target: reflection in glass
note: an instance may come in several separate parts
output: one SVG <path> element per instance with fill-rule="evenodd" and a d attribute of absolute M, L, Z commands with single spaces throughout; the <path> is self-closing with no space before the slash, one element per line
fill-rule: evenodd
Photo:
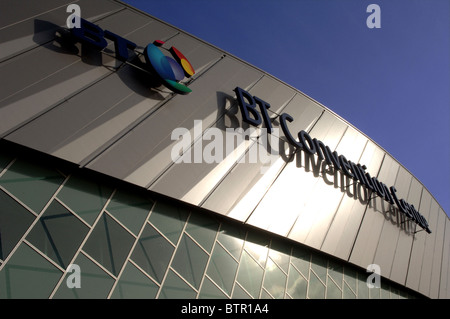
<path fill-rule="evenodd" d="M 218 287 L 214 285 L 208 277 L 205 277 L 199 296 L 199 299 L 227 299 L 227 297 Z"/>
<path fill-rule="evenodd" d="M 344 299 L 355 299 L 356 297 L 355 292 L 345 283 L 343 286 L 343 293 Z"/>
<path fill-rule="evenodd" d="M 217 232 L 219 225 L 215 219 L 208 216 L 197 214 L 192 214 L 189 219 L 188 224 L 186 227 L 186 232 L 194 238 L 206 251 L 210 252 L 212 248 Z"/>
<path fill-rule="evenodd" d="M 90 181 L 84 178 L 77 176 L 71 176 L 57 196 L 60 200 L 85 221 L 92 226 L 111 194 L 113 190 L 110 188 Z"/>
<path fill-rule="evenodd" d="M 159 230 L 175 245 L 178 241 L 183 229 L 189 213 L 182 208 L 176 207 L 174 205 L 170 205 L 160 201 L 158 201 L 155 206 L 148 220 Z"/>
<path fill-rule="evenodd" d="M 159 288 L 153 281 L 146 276 L 137 268 L 131 263 L 128 263 L 125 268 L 117 284 L 111 297 L 113 299 L 153 299 L 155 298 Z"/>
<path fill-rule="evenodd" d="M 288 282 L 288 292 L 291 297 L 295 299 L 306 299 L 306 295 L 308 283 L 304 277 L 291 265 L 290 266 Z"/>
<path fill-rule="evenodd" d="M 266 267 L 264 279 L 264 288 L 276 299 L 282 299 L 284 298 L 286 282 L 287 277 L 279 267 L 269 258 L 267 262 Z"/>
<path fill-rule="evenodd" d="M 186 283 L 171 270 L 170 270 L 163 284 L 160 295 L 159 294 L 159 299 L 191 299 L 195 298 L 197 293 Z"/>
<path fill-rule="evenodd" d="M 81 252 L 75 260 L 74 264 L 76 264 L 80 267 L 81 279 L 81 288 L 70 288 L 66 285 L 69 276 L 73 273 L 68 273 L 63 280 L 53 298 L 56 299 L 106 299 L 114 283 L 114 279 L 83 254 Z"/>
<path fill-rule="evenodd" d="M 159 283 L 162 281 L 174 250 L 173 246 L 154 229 L 151 225 L 147 225 L 137 243 L 132 254 L 131 259 L 142 268 L 142 269 Z"/>
<path fill-rule="evenodd" d="M 89 230 L 87 226 L 83 223 L 63 206 L 58 201 L 54 200 L 50 206 L 46 210 L 27 237 L 28 241 L 65 269 L 70 263 L 75 254 Z"/>
<path fill-rule="evenodd" d="M 83 250 L 91 256 L 116 276 L 118 274 L 127 257 L 134 242 L 135 238 L 115 221 L 104 212 L 88 239 L 83 248 Z"/>
<path fill-rule="evenodd" d="M 325 297 L 325 287 L 316 275 L 312 272 L 311 273 L 309 282 L 308 297 L 311 299 L 324 299 Z"/>
<path fill-rule="evenodd" d="M 190 238 L 185 234 L 184 234 L 177 249 L 174 259 L 172 263 L 172 267 L 191 284 L 197 289 L 199 288 L 201 281 L 203 275 L 205 270 L 208 259 L 208 255 Z"/>
<path fill-rule="evenodd" d="M 264 268 L 268 253 L 268 248 L 270 240 L 267 237 L 255 232 L 249 232 L 246 241 L 245 246 L 245 250 Z"/>
<path fill-rule="evenodd" d="M 223 249 L 221 245 L 216 244 L 208 267 L 207 273 L 216 284 L 218 285 L 226 292 L 227 292 L 230 296 L 238 265 L 238 263 Z"/>
<path fill-rule="evenodd" d="M 106 208 L 108 212 L 119 220 L 125 226 L 136 235 L 138 234 L 147 218 L 150 211 L 154 203 L 140 196 L 135 195 L 127 192 L 117 191 L 116 192 L 110 202 Z"/>
<path fill-rule="evenodd" d="M 17 160 L 0 179 L 0 185 L 2 186 L 37 213 L 41 211 L 64 180 L 63 176 L 54 170 L 26 162 L 21 160 Z"/>
<path fill-rule="evenodd" d="M 14 254 L 4 267 L 0 273 L 0 299 L 17 299 L 40 298 L 49 298 L 54 288 L 62 275 L 62 272 L 41 256 L 35 251 L 25 244 L 21 244 Z"/>
<path fill-rule="evenodd" d="M 261 287 L 262 281 L 263 270 L 253 258 L 245 251 L 242 254 L 237 280 L 253 298 L 258 298 Z"/>
<path fill-rule="evenodd" d="M 327 290 L 326 294 L 327 294 L 326 298 L 329 299 L 341 299 L 342 297 L 342 293 L 338 286 L 337 286 L 331 278 L 329 278 L 327 284 Z"/>
<path fill-rule="evenodd" d="M 237 227 L 226 223 L 222 223 L 220 231 L 218 236 L 218 240 L 227 250 L 229 252 L 238 260 L 239 258 L 244 241 L 245 237 L 245 231 L 241 227 Z"/>
<path fill-rule="evenodd" d="M 16 245 L 25 233 L 35 218 L 35 216 L 0 189 L 0 259 L 6 259 Z"/>

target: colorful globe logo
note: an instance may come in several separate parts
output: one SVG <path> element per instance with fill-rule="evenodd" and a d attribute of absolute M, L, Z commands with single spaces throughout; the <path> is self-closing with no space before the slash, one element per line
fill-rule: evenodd
<path fill-rule="evenodd" d="M 158 75 L 162 83 L 169 89 L 178 94 L 187 94 L 193 91 L 185 85 L 178 82 L 186 77 L 190 77 L 195 74 L 193 67 L 187 59 L 179 50 L 172 46 L 169 50 L 174 59 L 163 54 L 163 52 L 159 49 L 164 43 L 163 41 L 157 40 L 152 44 L 148 44 L 144 52 L 144 55 L 147 63 L 154 73 Z"/>

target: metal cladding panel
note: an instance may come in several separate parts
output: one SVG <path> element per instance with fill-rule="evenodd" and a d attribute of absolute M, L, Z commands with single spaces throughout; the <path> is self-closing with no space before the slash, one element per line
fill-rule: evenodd
<path fill-rule="evenodd" d="M 233 89 L 238 85 L 244 87 L 250 86 L 260 78 L 262 74 L 235 60 L 225 57 L 191 84 L 190 88 L 194 91 L 186 96 L 176 96 L 165 104 L 92 162 L 87 167 L 130 182 L 142 186 L 147 187 L 167 169 L 172 163 L 172 150 L 177 141 L 172 139 L 172 131 L 177 128 L 185 128 L 194 131 L 194 120 L 202 120 L 203 127 L 208 127 L 217 121 L 226 111 L 227 101 L 233 98 Z"/>
<path fill-rule="evenodd" d="M 385 215 L 388 211 L 390 207 L 386 201 L 378 196 L 374 198 L 374 194 L 373 194 L 363 218 L 354 246 L 350 255 L 349 261 L 364 268 L 371 264 L 376 263 L 375 258 L 375 254 L 377 250 L 378 244 L 385 222 Z M 380 171 L 377 176 L 378 180 L 383 182 L 387 185 L 393 185 L 399 169 L 399 164 L 389 156 L 385 155 Z M 386 275 L 383 271 L 381 275 Z"/>
<path fill-rule="evenodd" d="M 439 209 L 438 216 L 438 223 L 435 232 L 436 239 L 433 251 L 433 255 L 432 259 L 433 261 L 432 266 L 430 287 L 430 291 L 428 295 L 431 298 L 439 298 L 439 285 L 442 279 L 441 278 L 442 274 L 441 271 L 443 259 L 443 247 L 445 236 L 445 224 L 447 217 L 445 213 L 442 209 Z"/>
<path fill-rule="evenodd" d="M 201 121 L 194 130 L 194 134 L 189 139 L 196 140 L 184 153 L 180 159 L 180 163 L 172 164 L 168 170 L 149 188 L 152 190 L 178 198 L 191 204 L 200 205 L 208 195 L 221 181 L 228 173 L 235 164 L 246 152 L 256 139 L 262 134 L 260 129 L 251 126 L 245 131 L 241 128 L 245 126 L 238 108 L 237 103 L 233 102 L 232 107 L 225 107 L 226 111 L 211 127 L 204 127 Z M 290 100 L 294 93 L 291 89 L 270 78 L 262 77 L 248 92 L 252 94 L 263 94 L 262 99 L 267 102 L 277 105 L 284 105 Z M 272 137 L 278 147 L 277 137 Z M 218 206 L 214 211 L 222 211 Z M 181 179 L 184 183 L 176 183 Z M 179 143 L 184 143 L 182 138 Z M 196 129 L 200 131 L 196 135 Z"/>
<path fill-rule="evenodd" d="M 406 281 L 411 252 L 416 230 L 420 229 L 420 227 L 411 222 L 406 222 L 403 214 L 395 207 L 395 214 L 391 214 L 391 224 L 397 227 L 399 234 L 398 240 L 396 245 L 394 258 L 392 262 L 390 275 L 389 278 L 394 281 L 404 285 Z M 411 176 L 411 184 L 408 195 L 405 197 L 407 202 L 411 204 L 416 208 L 419 209 L 422 196 L 423 186 L 408 173 L 407 174 Z M 400 194 L 399 187 L 396 187 Z"/>
<path fill-rule="evenodd" d="M 345 190 L 346 195 L 342 200 L 337 211 L 320 249 L 337 257 L 345 260 L 349 259 L 350 253 L 357 235 L 358 230 L 369 203 L 370 193 L 366 188 L 359 184 L 354 184 L 356 188 L 347 187 Z M 372 176 L 376 176 L 383 159 L 385 152 L 369 140 L 360 159 L 359 163 L 367 166 L 366 171 Z"/>
<path fill-rule="evenodd" d="M 397 279 L 398 283 L 404 284 L 404 279 L 401 272 L 407 270 L 407 265 L 411 248 L 412 238 L 411 230 L 403 224 L 401 218 L 402 214 L 393 206 L 386 202 L 387 206 L 384 212 L 384 221 L 381 233 L 376 250 L 374 259 L 374 263 L 380 266 L 382 274 L 387 277 L 393 279 Z M 394 185 L 397 190 L 397 197 L 406 199 L 411 188 L 412 177 L 404 168 L 400 166 L 394 183 L 387 185 L 388 187 Z M 391 273 L 395 265 L 393 257 L 398 256 L 397 265 L 395 271 L 397 275 L 395 278 L 391 278 Z M 411 203 L 418 207 L 420 197 L 419 193 L 419 198 Z M 402 253 L 407 251 L 407 257 Z"/>
<path fill-rule="evenodd" d="M 71 98 L 66 98 L 63 103 L 53 108 L 36 119 L 9 135 L 7 139 L 76 163 L 81 164 L 99 153 L 117 138 L 131 125 L 150 112 L 170 95 L 159 87 L 154 88 L 150 85 L 154 82 L 153 76 L 130 65 L 125 65 L 116 72 L 76 94 Z M 147 43 L 149 37 L 161 37 L 174 36 L 178 33 L 173 29 L 163 27 L 161 23 L 129 10 L 123 10 L 102 20 L 97 23 L 101 28 L 113 31 L 121 35 L 133 35 L 144 27 L 152 26 L 137 40 L 143 43 Z M 30 57 L 26 56 L 22 64 L 26 68 L 30 68 L 36 59 L 50 62 L 38 65 L 38 71 L 34 74 L 53 75 L 59 71 L 57 67 L 64 70 L 69 62 L 65 60 L 55 60 L 60 63 L 51 62 L 54 53 L 50 50 L 37 49 Z M 90 53 L 84 54 L 81 49 L 81 59 L 76 55 L 66 55 L 76 63 L 81 63 L 89 65 Z M 118 60 L 103 53 L 97 60 L 104 66 L 108 64 L 115 64 Z M 133 64 L 139 65 L 139 61 L 144 62 L 141 56 L 139 60 L 133 58 Z M 102 72 L 107 72 L 107 68 L 101 67 Z M 109 47 L 114 46 L 110 40 Z"/>
<path fill-rule="evenodd" d="M 321 176 L 309 189 L 304 198 L 296 203 L 302 210 L 288 235 L 290 238 L 303 243 L 313 248 L 320 249 L 329 228 L 335 216 L 335 213 L 344 196 L 353 193 L 355 183 L 350 178 L 346 177 L 340 172 L 328 172 L 323 160 L 317 171 Z M 358 163 L 367 142 L 367 138 L 355 130 L 348 126 L 334 151 L 340 154 L 346 154 L 347 159 Z M 327 145 L 327 138 L 325 137 L 322 141 Z M 335 189 L 335 185 L 339 186 L 339 191 Z M 313 168 L 313 175 L 315 175 L 316 168 Z M 313 128 L 311 133 L 315 136 Z"/>
<path fill-rule="evenodd" d="M 61 27 L 65 27 L 67 18 L 71 14 L 66 12 L 67 5 L 71 3 L 77 3 L 82 9 L 81 13 L 83 18 L 90 21 L 95 21 L 103 17 L 118 11 L 124 7 L 113 2 L 105 0 L 99 0 L 95 1 L 87 0 L 81 0 L 79 1 L 26 1 L 26 5 L 21 1 L 4 1 L 0 2 L 0 11 L 2 14 L 0 36 L 1 41 L 0 46 L 0 61 L 7 58 L 24 51 L 29 50 L 53 40 L 56 34 L 61 31 Z M 14 21 L 9 19 L 14 17 Z M 20 9 L 16 8 L 20 5 Z"/>
<path fill-rule="evenodd" d="M 283 236 L 287 236 L 301 213 L 306 213 L 303 208 L 303 204 L 313 199 L 310 193 L 317 181 L 317 168 L 309 165 L 309 161 L 305 162 L 304 152 L 300 151 L 295 154 L 295 158 L 287 164 L 248 219 L 248 223 L 254 226 L 268 230 L 272 232 Z M 341 121 L 326 111 L 315 124 L 310 133 L 310 135 L 324 141 L 331 148 L 335 148 L 344 133 L 346 129 L 346 125 Z"/>
<path fill-rule="evenodd" d="M 425 241 L 425 247 L 423 257 L 423 261 L 421 270 L 420 275 L 420 279 L 418 291 L 425 295 L 429 296 L 431 288 L 431 282 L 433 266 L 434 258 L 434 250 L 436 243 L 438 224 L 439 218 L 438 213 L 440 208 L 436 201 L 432 198 L 431 203 L 430 212 L 430 216 L 427 220 L 433 233 L 431 234 L 427 234 Z"/>
<path fill-rule="evenodd" d="M 20 21 L 26 20 L 42 14 L 48 11 L 53 10 L 56 8 L 62 7 L 66 8 L 68 4 L 72 3 L 76 3 L 78 1 L 61 0 L 57 0 L 37 1 L 29 0 L 27 1 L 1 1 L 0 6 L 2 14 L 2 18 L 0 21 L 0 28 L 3 28 L 12 24 L 14 24 Z"/>
<path fill-rule="evenodd" d="M 54 108 L 7 136 L 8 140 L 28 146 L 78 164 L 84 161 L 106 147 L 110 141 L 145 114 L 153 110 L 155 106 L 166 98 L 169 94 L 160 93 L 143 85 L 141 81 L 137 81 L 135 76 L 138 71 L 131 67 L 126 66 L 117 72 L 100 81 Z"/>
<path fill-rule="evenodd" d="M 71 95 L 78 91 L 88 87 L 100 79 L 111 73 L 108 69 L 94 65 L 87 64 L 80 61 L 73 62 L 71 57 L 55 53 L 54 59 L 67 59 L 67 66 L 60 69 L 54 73 L 37 81 L 21 90 L 17 87 L 18 91 L 0 102 L 0 118 L 2 118 L 0 126 L 0 137 L 25 124 L 54 107 L 63 102 Z M 32 51 L 23 56 L 16 58 L 20 60 L 24 58 L 32 60 L 36 51 Z M 48 55 L 48 59 L 39 62 L 43 65 L 55 63 L 51 55 Z M 38 68 L 30 68 L 28 73 L 35 73 Z M 0 71 L 3 78 L 6 74 Z M 11 61 L 13 64 L 17 61 Z M 37 137 L 29 137 L 33 139 Z"/>
<path fill-rule="evenodd" d="M 267 148 L 261 148 L 261 140 L 257 144 L 253 144 L 245 155 L 244 159 L 235 165 L 228 175 L 224 178 L 203 204 L 202 207 L 215 211 L 241 221 L 245 221 L 249 216 L 288 161 L 293 160 L 289 156 L 290 151 L 288 144 L 284 139 L 280 139 L 279 144 L 275 151 L 271 150 L 266 161 L 259 160 L 255 162 L 252 158 L 255 154 L 260 154 L 259 150 L 264 150 Z M 282 109 L 277 111 L 277 113 L 285 112 L 291 115 L 295 120 L 291 125 L 292 132 L 295 132 L 301 129 L 308 129 L 315 123 L 323 111 L 323 108 L 313 101 L 302 94 L 298 94 Z M 272 121 L 273 128 L 279 128 L 278 117 Z M 275 130 L 271 136 L 276 136 Z M 277 107 L 274 103 L 273 108 Z M 264 151 L 263 156 L 267 155 Z"/>
<path fill-rule="evenodd" d="M 431 235 L 424 232 L 418 232 L 414 237 L 413 244 L 410 255 L 410 259 L 406 281 L 406 286 L 416 291 L 418 291 L 420 281 L 422 265 L 423 264 L 425 249 L 426 240 Z M 431 194 L 427 190 L 423 190 L 419 207 L 419 210 L 428 222 L 430 222 L 431 206 L 432 198 Z"/>
<path fill-rule="evenodd" d="M 443 244 L 442 260 L 441 275 L 439 287 L 439 298 L 444 299 L 449 299 L 450 297 L 450 257 L 450 222 L 447 217 L 445 220 L 445 236 Z"/>

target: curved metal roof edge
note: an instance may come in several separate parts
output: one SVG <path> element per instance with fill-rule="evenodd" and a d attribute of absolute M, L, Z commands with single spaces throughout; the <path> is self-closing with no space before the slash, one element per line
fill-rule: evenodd
<path fill-rule="evenodd" d="M 406 170 L 410 174 L 424 187 L 439 206 L 442 211 L 447 215 L 447 218 L 450 222 L 450 215 L 444 209 L 437 199 L 435 198 L 433 194 L 420 179 L 416 176 L 396 158 L 389 152 L 365 133 L 363 132 L 354 125 L 332 110 L 320 102 L 311 97 L 305 93 L 280 79 L 270 74 L 258 67 L 204 40 L 186 31 L 148 13 L 130 5 L 121 0 L 108 0 L 110 1 L 118 3 L 125 6 L 130 9 L 136 11 L 149 17 L 155 20 L 179 31 L 221 52 L 227 56 L 231 57 L 259 71 L 265 75 L 270 77 L 275 80 L 288 87 L 319 105 L 345 123 L 354 129 L 367 138 L 387 154 Z"/>

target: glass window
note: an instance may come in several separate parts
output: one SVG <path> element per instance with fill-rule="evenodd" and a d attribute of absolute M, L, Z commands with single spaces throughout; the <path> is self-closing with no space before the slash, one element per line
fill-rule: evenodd
<path fill-rule="evenodd" d="M 112 193 L 112 188 L 107 187 L 87 180 L 78 176 L 71 176 L 60 191 L 57 196 L 60 200 L 85 221 L 92 226 Z"/>
<path fill-rule="evenodd" d="M 159 296 L 160 299 L 194 299 L 197 294 L 194 289 L 193 289 L 177 275 L 171 270 L 170 270 L 165 280 Z"/>
<path fill-rule="evenodd" d="M 315 274 L 321 279 L 323 283 L 326 283 L 327 271 L 327 259 L 324 257 L 320 255 L 314 254 L 312 254 L 311 265 L 311 269 L 314 270 Z"/>
<path fill-rule="evenodd" d="M 197 289 L 199 288 L 206 266 L 208 259 L 208 255 L 188 236 L 184 234 L 177 249 L 172 265 L 173 269 L 179 273 L 184 278 Z"/>
<path fill-rule="evenodd" d="M 220 231 L 218 236 L 218 240 L 225 248 L 229 252 L 238 260 L 240 256 L 246 233 L 241 227 L 237 227 L 228 223 L 222 223 Z"/>
<path fill-rule="evenodd" d="M 259 298 L 260 291 L 262 282 L 263 270 L 253 258 L 245 251 L 242 254 L 241 262 L 240 262 L 237 280 L 244 288 L 253 298 Z"/>
<path fill-rule="evenodd" d="M 199 299 L 227 299 L 227 296 L 215 285 L 214 285 L 208 277 L 205 277 L 202 286 L 199 296 Z"/>
<path fill-rule="evenodd" d="M 172 205 L 172 206 L 160 201 L 158 201 L 155 206 L 148 220 L 159 230 L 175 245 L 177 244 L 180 236 L 182 232 L 186 221 L 188 216 L 188 212 L 182 208 L 177 207 Z"/>
<path fill-rule="evenodd" d="M 0 173 L 13 159 L 13 157 L 6 154 L 0 154 Z"/>
<path fill-rule="evenodd" d="M 21 160 L 17 160 L 0 179 L 0 185 L 1 185 L 25 204 L 37 213 L 41 211 L 53 195 L 64 180 L 63 176 L 56 171 L 55 170 L 32 164 Z"/>
<path fill-rule="evenodd" d="M 217 221 L 213 218 L 204 215 L 198 214 L 191 214 L 188 223 L 186 227 L 186 232 L 194 238 L 206 251 L 211 252 L 212 247 L 214 243 L 219 225 Z"/>
<path fill-rule="evenodd" d="M 310 276 L 308 293 L 308 297 L 311 299 L 324 299 L 325 297 L 325 286 L 319 278 L 312 272 L 311 272 Z"/>
<path fill-rule="evenodd" d="M 345 267 L 344 272 L 344 279 L 345 281 L 352 290 L 356 292 L 357 278 L 357 271 L 352 267 Z"/>
<path fill-rule="evenodd" d="M 305 278 L 308 278 L 309 274 L 310 264 L 311 255 L 309 251 L 298 247 L 294 247 L 292 256 L 291 260 L 293 265 L 303 274 Z"/>
<path fill-rule="evenodd" d="M 136 196 L 136 195 L 120 191 L 117 191 L 114 195 L 107 207 L 107 211 L 116 218 L 131 231 L 136 235 L 139 233 L 144 223 L 148 217 L 150 211 L 153 205 L 153 202 L 142 197 Z"/>
<path fill-rule="evenodd" d="M 96 260 L 112 273 L 117 276 L 127 257 L 134 242 L 135 238 L 115 221 L 105 213 L 103 213 L 84 246 L 83 250 Z"/>
<path fill-rule="evenodd" d="M 117 284 L 111 297 L 113 299 L 152 299 L 156 298 L 157 293 L 159 289 L 158 285 L 154 283 L 151 279 L 146 276 L 137 268 L 131 263 L 128 263 L 125 268 Z"/>
<path fill-rule="evenodd" d="M 73 263 L 79 266 L 80 274 L 80 288 L 70 287 L 67 283 L 71 280 L 70 276 L 74 276 L 75 272 L 67 273 L 64 279 L 61 283 L 53 298 L 56 299 L 106 299 L 114 283 L 114 279 L 88 258 L 84 254 L 80 253 Z"/>
<path fill-rule="evenodd" d="M 358 299 L 368 299 L 369 297 L 369 287 L 368 287 L 364 277 L 362 276 L 358 276 Z"/>
<path fill-rule="evenodd" d="M 327 290 L 326 294 L 328 296 L 325 298 L 330 299 L 342 299 L 342 293 L 341 291 L 334 281 L 330 278 L 328 278 L 327 285 Z"/>
<path fill-rule="evenodd" d="M 28 229 L 36 217 L 4 192 L 0 190 L 0 259 L 5 260 Z"/>
<path fill-rule="evenodd" d="M 291 265 L 290 266 L 288 284 L 288 293 L 292 298 L 297 299 L 306 299 L 306 296 L 308 283 L 304 277 Z"/>
<path fill-rule="evenodd" d="M 285 290 L 287 277 L 285 273 L 269 258 L 267 262 L 266 267 L 264 278 L 264 282 L 263 287 L 276 299 L 283 299 L 285 294 Z"/>
<path fill-rule="evenodd" d="M 328 272 L 329 276 L 331 276 L 339 288 L 343 287 L 342 286 L 343 276 L 343 266 L 340 264 L 331 260 L 329 260 L 328 267 Z"/>
<path fill-rule="evenodd" d="M 62 272 L 26 244 L 21 244 L 4 267 L 0 273 L 0 299 L 12 299 L 49 298 L 53 290 L 63 274 Z"/>
<path fill-rule="evenodd" d="M 381 298 L 384 299 L 390 299 L 390 285 L 383 281 L 381 281 Z"/>
<path fill-rule="evenodd" d="M 134 262 L 159 283 L 161 283 L 168 266 L 174 250 L 174 247 L 163 237 L 156 231 L 154 227 L 149 224 L 147 224 L 133 251 L 131 258 Z"/>
<path fill-rule="evenodd" d="M 369 291 L 369 298 L 372 299 L 380 299 L 380 288 L 370 288 Z"/>
<path fill-rule="evenodd" d="M 260 299 L 275 299 L 263 288 L 261 291 Z"/>
<path fill-rule="evenodd" d="M 245 291 L 240 285 L 236 283 L 234 287 L 232 298 L 235 299 L 251 299 L 251 296 L 246 292 Z"/>
<path fill-rule="evenodd" d="M 244 247 L 247 252 L 264 268 L 266 261 L 268 253 L 268 248 L 270 241 L 268 237 L 255 232 L 249 232 Z"/>
<path fill-rule="evenodd" d="M 287 273 L 289 266 L 291 247 L 285 243 L 282 242 L 277 240 L 272 240 L 270 252 L 269 250 L 269 256 L 283 271 Z"/>
<path fill-rule="evenodd" d="M 356 297 L 355 292 L 351 289 L 347 283 L 344 283 L 343 288 L 343 298 L 346 299 L 355 299 Z"/>
<path fill-rule="evenodd" d="M 216 244 L 214 248 L 208 268 L 207 273 L 215 283 L 230 295 L 232 290 L 233 285 L 237 269 L 238 264 L 224 249 L 220 244 Z"/>
<path fill-rule="evenodd" d="M 57 263 L 64 269 L 68 266 L 89 230 L 90 229 L 55 199 L 44 213 L 28 235 L 27 240 L 36 247 Z"/>

